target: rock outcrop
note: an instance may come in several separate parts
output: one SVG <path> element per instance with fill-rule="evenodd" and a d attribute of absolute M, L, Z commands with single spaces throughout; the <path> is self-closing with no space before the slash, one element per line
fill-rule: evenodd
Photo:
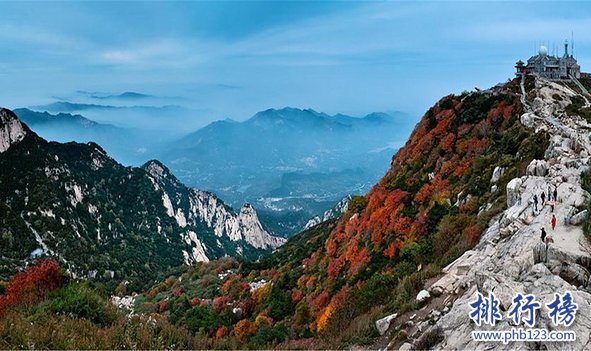
<path fill-rule="evenodd" d="M 513 179 L 507 185 L 507 209 L 492 220 L 477 246 L 466 252 L 443 270 L 443 276 L 426 289 L 431 290 L 436 287 L 453 302 L 446 313 L 435 319 L 433 325 L 420 334 L 425 335 L 437 328 L 443 337 L 433 348 L 437 350 L 503 350 L 531 348 L 550 350 L 581 350 L 591 348 L 591 283 L 589 279 L 591 266 L 591 250 L 580 225 L 587 217 L 587 212 L 580 210 L 589 202 L 589 195 L 581 186 L 581 173 L 588 168 L 591 143 L 587 132 L 591 125 L 579 116 L 567 114 L 563 111 L 577 93 L 567 86 L 536 78 L 535 98 L 530 109 L 520 118 L 523 124 L 540 132 L 547 132 L 552 139 L 545 160 L 533 160 L 527 167 L 525 176 Z M 543 341 L 532 343 L 475 342 L 470 333 L 475 330 L 510 330 L 513 326 L 508 318 L 504 318 L 493 327 L 478 327 L 468 318 L 471 311 L 469 304 L 475 300 L 478 292 L 485 294 L 495 292 L 504 315 L 512 305 L 512 299 L 516 293 L 533 294 L 543 303 L 551 302 L 555 294 L 571 291 L 578 308 L 575 321 L 568 329 L 578 333 L 575 342 L 555 342 Z M 539 197 L 543 191 L 547 198 L 549 190 L 557 190 L 558 196 L 554 209 L 540 200 L 536 212 L 532 199 L 535 194 Z M 538 313 L 535 328 L 562 329 L 554 327 L 546 313 Z M 540 234 L 544 227 L 550 239 L 547 244 L 542 242 Z M 551 225 L 552 214 L 556 216 L 558 224 L 553 231 Z M 418 336 L 414 338 L 415 346 L 420 341 Z M 409 348 L 405 343 L 400 349 Z"/>
<path fill-rule="evenodd" d="M 17 142 L 22 140 L 25 136 L 26 132 L 22 124 L 18 119 L 14 113 L 9 110 L 5 109 L 0 109 L 0 153 L 4 152 L 13 144 Z"/>

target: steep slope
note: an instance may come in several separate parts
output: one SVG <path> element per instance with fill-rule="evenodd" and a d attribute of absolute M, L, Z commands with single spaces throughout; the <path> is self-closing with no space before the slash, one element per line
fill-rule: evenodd
<path fill-rule="evenodd" d="M 353 197 L 342 218 L 320 224 L 293 238 L 284 246 L 258 263 L 243 263 L 214 278 L 209 275 L 211 270 L 221 273 L 228 266 L 205 265 L 184 274 L 178 283 L 171 279 L 168 288 L 161 284 L 139 299 L 138 305 L 146 312 L 158 312 L 155 307 L 166 297 L 169 311 L 159 311 L 180 323 L 191 318 L 195 308 L 184 308 L 187 297 L 212 299 L 213 303 L 202 302 L 199 313 L 227 313 L 214 301 L 224 301 L 229 308 L 241 308 L 241 316 L 211 324 L 205 330 L 213 336 L 221 326 L 240 333 L 245 325 L 254 325 L 245 339 L 262 340 L 261 334 L 269 331 L 256 323 L 264 317 L 270 318 L 269 326 L 285 337 L 274 338 L 275 342 L 291 339 L 278 347 L 335 348 L 370 342 L 378 335 L 373 322 L 386 313 L 410 311 L 419 305 L 415 297 L 426 281 L 440 274 L 441 269 L 478 243 L 490 220 L 506 208 L 505 188 L 509 180 L 524 173 L 528 164 L 534 159 L 542 159 L 549 144 L 548 134 L 528 130 L 518 120 L 524 110 L 520 102 L 519 81 L 513 81 L 490 92 L 478 92 L 446 96 L 430 109 L 416 127 L 407 143 L 394 157 L 390 169 L 365 197 Z M 213 288 L 201 290 L 185 290 L 193 284 L 199 285 L 207 280 Z M 175 294 L 170 291 L 186 291 L 186 294 Z M 216 291 L 215 286 L 227 287 Z"/>
<path fill-rule="evenodd" d="M 113 283 L 128 280 L 134 286 L 147 284 L 167 269 L 181 264 L 240 254 L 253 258 L 280 245 L 284 241 L 268 234 L 261 225 L 253 208 L 246 204 L 237 215 L 212 194 L 184 187 L 164 166 L 154 160 L 140 168 L 124 167 L 108 156 L 102 148 L 93 143 L 84 144 L 48 142 L 36 135 L 9 110 L 1 109 L 0 114 L 0 186 L 0 234 L 7 245 L 0 246 L 1 274 L 4 279 L 26 263 L 26 258 L 43 254 L 56 257 L 77 276 L 97 277 Z"/>
<path fill-rule="evenodd" d="M 246 202 L 252 203 L 265 212 L 265 217 L 278 233 L 289 236 L 302 229 L 310 218 L 323 213 L 345 196 L 352 194 L 365 193 L 383 173 L 392 153 L 407 137 L 416 120 L 401 113 L 392 116 L 382 113 L 374 113 L 359 119 L 341 114 L 332 116 L 309 109 L 284 108 L 264 110 L 243 122 L 228 120 L 215 122 L 171 144 L 168 151 L 160 157 L 184 183 L 213 191 L 234 204 Z"/>
<path fill-rule="evenodd" d="M 521 123 L 537 132 L 542 130 L 549 134 L 551 142 L 542 160 L 535 160 L 530 163 L 524 176 L 514 178 L 508 184 L 506 190 L 508 208 L 492 221 L 475 248 L 468 251 L 444 269 L 444 276 L 426 287 L 431 291 L 438 291 L 446 302 L 443 306 L 430 302 L 425 311 L 435 311 L 424 317 L 423 330 L 411 329 L 408 344 L 412 347 L 427 338 L 437 341 L 433 346 L 438 349 L 464 349 L 483 350 L 492 348 L 509 350 L 528 348 L 533 344 L 513 341 L 506 344 L 499 342 L 475 342 L 470 334 L 474 330 L 509 330 L 513 327 L 523 327 L 523 324 L 515 325 L 505 318 L 497 323 L 495 327 L 479 328 L 473 323 L 469 323 L 470 303 L 476 300 L 477 293 L 494 292 L 500 303 L 501 310 L 505 312 L 511 307 L 516 293 L 533 294 L 539 302 L 546 303 L 552 301 L 556 293 L 571 292 L 578 307 L 575 320 L 570 327 L 554 327 L 546 311 L 538 313 L 534 328 L 546 328 L 550 330 L 567 330 L 577 332 L 576 341 L 561 342 L 541 340 L 535 343 L 535 349 L 556 350 L 582 350 L 591 348 L 591 287 L 589 278 L 591 270 L 591 245 L 583 233 L 582 223 L 588 220 L 589 184 L 589 159 L 591 144 L 588 136 L 591 129 L 591 122 L 588 118 L 589 97 L 577 90 L 574 84 L 557 83 L 538 78 L 528 77 L 528 92 L 522 96 L 527 109 L 521 117 Z M 554 211 L 547 203 L 536 210 L 532 200 L 533 196 L 547 191 L 548 187 L 557 190 L 557 202 Z M 540 241 L 541 228 L 545 228 L 553 240 L 546 245 Z M 553 214 L 559 219 L 556 229 L 551 229 L 551 219 Z M 394 341 L 391 346 L 396 348 L 401 343 Z"/>

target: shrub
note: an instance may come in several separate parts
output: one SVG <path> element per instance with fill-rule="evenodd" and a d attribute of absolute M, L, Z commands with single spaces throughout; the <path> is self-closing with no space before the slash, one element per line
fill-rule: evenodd
<path fill-rule="evenodd" d="M 9 307 L 21 305 L 32 305 L 44 299 L 52 291 L 63 285 L 66 280 L 66 276 L 62 272 L 58 263 L 49 259 L 44 259 L 39 261 L 34 265 L 19 273 L 12 277 L 5 288 L 5 294 L 0 297 L 0 317 L 4 314 Z"/>
<path fill-rule="evenodd" d="M 41 309 L 54 313 L 75 317 L 83 318 L 100 325 L 111 325 L 118 317 L 118 313 L 117 308 L 108 301 L 94 288 L 92 288 L 88 282 L 74 282 L 54 292 L 50 295 L 50 299 L 40 306 Z"/>
<path fill-rule="evenodd" d="M 367 205 L 367 199 L 363 196 L 358 195 L 354 195 L 349 202 L 348 209 L 353 213 L 360 213 Z"/>

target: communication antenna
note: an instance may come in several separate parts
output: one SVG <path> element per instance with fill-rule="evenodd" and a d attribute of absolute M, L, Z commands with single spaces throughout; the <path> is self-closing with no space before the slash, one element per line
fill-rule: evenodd
<path fill-rule="evenodd" d="M 575 57 L 574 56 L 574 33 L 571 29 L 571 56 Z"/>

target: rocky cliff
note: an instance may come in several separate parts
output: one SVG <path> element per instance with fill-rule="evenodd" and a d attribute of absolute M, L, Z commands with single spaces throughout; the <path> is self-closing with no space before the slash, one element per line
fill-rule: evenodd
<path fill-rule="evenodd" d="M 581 175 L 588 171 L 591 146 L 589 135 L 591 125 L 585 117 L 585 109 L 589 107 L 589 97 L 572 84 L 553 82 L 528 76 L 529 84 L 521 84 L 524 112 L 520 118 L 522 124 L 536 133 L 547 133 L 551 141 L 542 160 L 533 160 L 525 170 L 525 174 L 512 179 L 505 187 L 507 208 L 491 220 L 476 246 L 444 268 L 442 276 L 426 285 L 425 291 L 416 298 L 427 302 L 420 310 L 392 316 L 379 323 L 391 325 L 388 348 L 412 349 L 424 346 L 430 340 L 429 346 L 435 349 L 458 350 L 519 349 L 582 350 L 591 348 L 591 247 L 581 225 L 587 218 L 587 205 L 591 196 L 582 186 Z M 539 301 L 550 302 L 555 294 L 571 291 L 578 308 L 574 322 L 569 328 L 553 326 L 546 312 L 537 314 L 535 327 L 551 330 L 572 330 L 578 334 L 575 342 L 511 342 L 507 344 L 500 342 L 477 342 L 472 339 L 472 330 L 509 330 L 513 327 L 522 327 L 505 318 L 493 327 L 479 328 L 468 318 L 472 308 L 468 305 L 474 301 L 478 293 L 494 292 L 500 301 L 500 309 L 506 314 L 516 293 L 533 294 Z M 542 192 L 548 193 L 548 188 L 557 190 L 557 199 L 554 210 L 548 202 L 543 205 L 540 197 Z M 548 244 L 542 243 L 539 236 L 543 227 L 552 239 Z M 392 337 L 403 330 L 409 335 L 408 341 Z M 552 229 L 551 220 L 553 213 L 558 220 L 556 228 Z M 539 200 L 537 211 L 533 200 L 534 194 Z"/>
<path fill-rule="evenodd" d="M 84 144 L 48 142 L 36 135 L 9 110 L 0 109 L 0 235 L 4 243 L 0 248 L 0 276 L 6 278 L 33 258 L 41 255 L 54 256 L 75 275 L 103 279 L 112 283 L 128 280 L 134 285 L 148 284 L 174 266 L 213 259 L 229 255 L 239 255 L 254 258 L 281 245 L 285 240 L 270 235 L 258 220 L 255 209 L 246 204 L 237 214 L 213 194 L 185 187 L 160 162 L 152 161 L 139 168 L 122 166 L 106 154 L 101 147 L 93 143 Z"/>

